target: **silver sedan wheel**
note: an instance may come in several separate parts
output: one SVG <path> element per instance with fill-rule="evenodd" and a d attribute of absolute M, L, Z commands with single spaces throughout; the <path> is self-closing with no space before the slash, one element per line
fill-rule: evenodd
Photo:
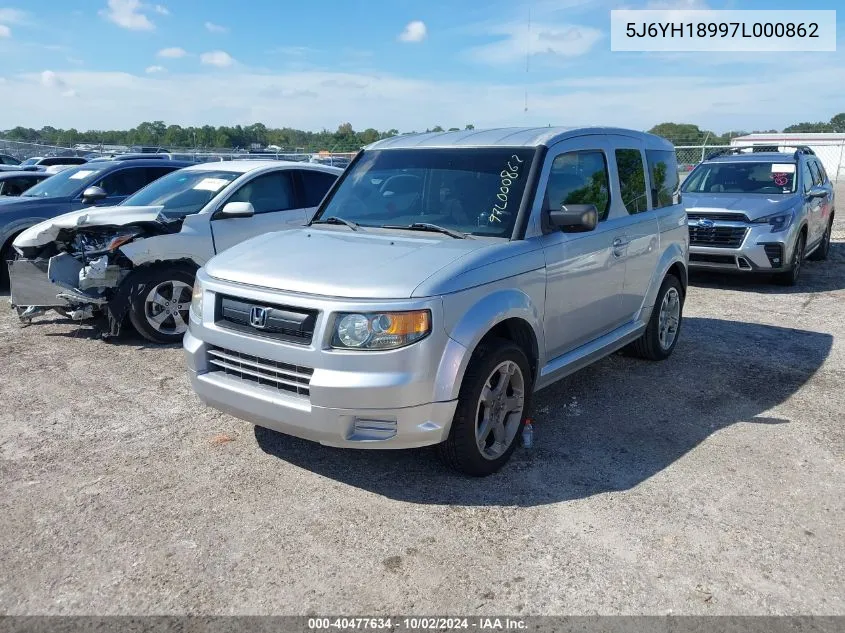
<path fill-rule="evenodd" d="M 664 296 L 660 309 L 658 329 L 659 341 L 662 349 L 666 350 L 670 349 L 675 340 L 678 332 L 680 321 L 680 312 L 681 308 L 680 295 L 676 288 L 670 287 Z"/>
<path fill-rule="evenodd" d="M 512 361 L 504 361 L 497 366 L 488 377 L 478 402 L 476 418 L 476 442 L 481 455 L 487 460 L 495 460 L 505 453 L 512 444 L 519 429 L 523 414 L 525 391 L 525 381 L 519 365 Z"/>
<path fill-rule="evenodd" d="M 169 335 L 183 334 L 187 329 L 187 322 L 192 290 L 190 286 L 180 281 L 166 281 L 158 284 L 149 292 L 145 300 L 145 316 L 148 323 L 151 327 L 162 334 Z"/>

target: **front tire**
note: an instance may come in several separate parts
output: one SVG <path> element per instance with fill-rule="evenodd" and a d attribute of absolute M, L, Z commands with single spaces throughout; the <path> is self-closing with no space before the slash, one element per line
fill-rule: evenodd
<path fill-rule="evenodd" d="M 807 235 L 802 231 L 799 236 L 794 249 L 792 259 L 789 270 L 778 274 L 775 277 L 776 282 L 785 286 L 794 286 L 797 282 L 802 268 L 805 255 Z"/>
<path fill-rule="evenodd" d="M 495 339 L 478 346 L 470 362 L 461 385 L 458 404 L 448 438 L 437 447 L 441 459 L 451 468 L 468 475 L 482 477 L 497 472 L 510 458 L 516 447 L 530 403 L 533 384 L 529 362 L 523 350 L 509 340 Z"/>
<path fill-rule="evenodd" d="M 685 298 L 682 285 L 676 276 L 670 274 L 666 276 L 658 292 L 653 310 L 644 334 L 627 348 L 635 357 L 656 361 L 667 359 L 672 353 L 677 343 L 681 330 L 683 306 Z"/>
<path fill-rule="evenodd" d="M 192 289 L 195 275 L 194 271 L 184 266 L 161 266 L 140 271 L 132 281 L 133 287 L 130 300 L 129 319 L 135 329 L 145 338 L 155 343 L 170 344 L 180 343 L 187 330 Z"/>

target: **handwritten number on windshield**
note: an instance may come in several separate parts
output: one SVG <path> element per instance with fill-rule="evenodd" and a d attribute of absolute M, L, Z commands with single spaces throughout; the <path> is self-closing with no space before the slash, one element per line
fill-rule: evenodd
<path fill-rule="evenodd" d="M 524 160 L 514 154 L 507 164 L 507 168 L 500 173 L 500 184 L 499 191 L 496 195 L 498 202 L 494 205 L 492 210 L 488 217 L 489 223 L 502 222 L 501 216 L 507 214 L 507 210 L 509 199 L 509 192 L 512 184 L 519 177 L 519 170 Z"/>

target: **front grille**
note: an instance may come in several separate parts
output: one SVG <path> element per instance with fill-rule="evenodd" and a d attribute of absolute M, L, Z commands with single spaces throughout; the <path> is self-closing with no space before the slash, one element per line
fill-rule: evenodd
<path fill-rule="evenodd" d="M 234 377 L 300 396 L 310 397 L 310 382 L 314 369 L 258 357 L 219 347 L 208 347 L 209 363 L 218 371 Z"/>
<path fill-rule="evenodd" d="M 736 262 L 734 256 L 728 255 L 717 255 L 707 254 L 691 253 L 689 256 L 689 261 L 694 262 L 720 264 L 735 266 Z"/>
<path fill-rule="evenodd" d="M 219 294 L 216 301 L 215 322 L 219 326 L 255 335 L 306 345 L 311 343 L 317 316 L 316 310 L 269 304 Z M 263 316 L 259 323 L 254 322 L 252 318 L 254 308 L 263 311 Z"/>
<path fill-rule="evenodd" d="M 700 219 L 707 219 L 715 221 L 736 222 L 741 222 L 748 223 L 749 221 L 748 217 L 743 213 L 715 213 L 694 211 L 686 213 L 689 221 L 696 221 Z"/>
<path fill-rule="evenodd" d="M 783 266 L 783 247 L 779 244 L 764 244 L 764 250 L 772 267 L 778 268 Z"/>
<path fill-rule="evenodd" d="M 695 246 L 703 246 L 725 248 L 738 248 L 742 243 L 745 237 L 747 231 L 747 227 L 727 227 L 723 226 L 705 227 L 693 225 L 689 225 L 690 245 Z"/>

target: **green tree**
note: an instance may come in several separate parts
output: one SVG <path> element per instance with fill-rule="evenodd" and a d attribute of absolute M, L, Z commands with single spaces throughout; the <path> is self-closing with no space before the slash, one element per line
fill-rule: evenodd
<path fill-rule="evenodd" d="M 833 132 L 841 133 L 845 133 L 845 112 L 834 115 L 829 122 Z"/>

